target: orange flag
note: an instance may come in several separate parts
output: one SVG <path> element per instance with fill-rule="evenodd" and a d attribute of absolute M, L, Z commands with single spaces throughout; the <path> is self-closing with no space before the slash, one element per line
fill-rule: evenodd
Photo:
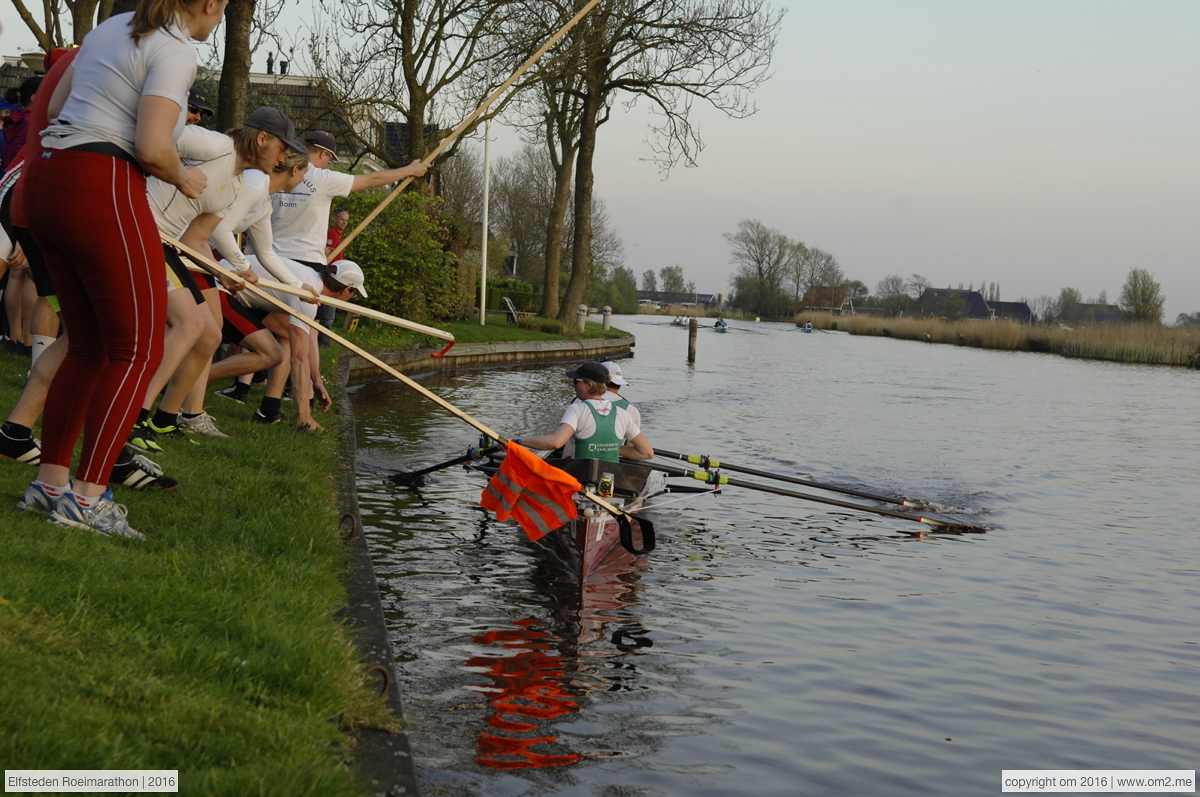
<path fill-rule="evenodd" d="M 575 519 L 579 514 L 572 496 L 582 488 L 579 481 L 565 471 L 548 464 L 524 447 L 510 442 L 507 447 L 507 456 L 481 496 L 480 505 L 496 514 L 498 520 L 515 519 L 531 539 L 535 541 Z"/>

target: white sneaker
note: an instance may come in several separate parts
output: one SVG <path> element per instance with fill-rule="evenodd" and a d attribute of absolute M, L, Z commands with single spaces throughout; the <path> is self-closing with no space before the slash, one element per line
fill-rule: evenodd
<path fill-rule="evenodd" d="M 145 536 L 130 527 L 126 520 L 127 511 L 125 506 L 114 503 L 108 496 L 111 492 L 106 492 L 91 509 L 87 509 L 79 504 L 74 493 L 68 491 L 58 501 L 48 519 L 50 523 L 91 530 L 106 536 L 114 536 L 140 540 L 146 540 Z"/>
<path fill-rule="evenodd" d="M 189 433 L 218 438 L 226 438 L 230 437 L 218 429 L 212 417 L 205 412 L 197 417 L 189 419 L 180 414 L 177 417 L 177 427 Z"/>

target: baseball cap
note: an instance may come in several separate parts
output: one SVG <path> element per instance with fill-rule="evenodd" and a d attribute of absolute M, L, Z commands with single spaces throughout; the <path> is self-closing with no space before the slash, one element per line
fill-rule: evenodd
<path fill-rule="evenodd" d="M 213 116 L 214 113 L 208 102 L 202 93 L 197 88 L 193 87 L 189 90 L 188 105 L 199 108 L 202 116 L 205 115 Z"/>
<path fill-rule="evenodd" d="M 306 144 L 314 145 L 331 153 L 334 161 L 338 161 L 336 150 L 337 144 L 332 134 L 325 131 L 311 131 L 305 135 L 304 140 Z"/>
<path fill-rule="evenodd" d="M 275 136 L 283 141 L 287 147 L 300 154 L 307 154 L 307 148 L 296 138 L 294 125 L 288 117 L 279 109 L 271 107 L 260 107 L 249 114 L 244 121 L 244 126 L 263 131 Z"/>
<path fill-rule="evenodd" d="M 591 361 L 583 363 L 579 368 L 573 371 L 567 371 L 566 376 L 571 379 L 583 379 L 606 384 L 609 380 L 609 373 L 607 368 L 599 362 Z"/>
<path fill-rule="evenodd" d="M 363 272 L 356 262 L 346 260 L 338 260 L 329 266 L 329 276 L 343 285 L 357 289 L 359 295 L 366 298 L 368 295 L 364 287 L 365 277 Z"/>
<path fill-rule="evenodd" d="M 609 374 L 609 382 L 623 387 L 631 384 L 623 376 L 619 365 L 611 359 L 601 360 L 601 365 L 605 366 L 608 370 Z"/>

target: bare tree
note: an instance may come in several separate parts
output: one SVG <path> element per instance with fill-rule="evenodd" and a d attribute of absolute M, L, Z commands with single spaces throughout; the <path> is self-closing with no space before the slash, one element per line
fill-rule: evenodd
<path fill-rule="evenodd" d="M 905 281 L 905 290 L 912 299 L 920 299 L 921 295 L 928 289 L 932 287 L 932 283 L 921 275 L 914 273 Z M 959 288 L 962 288 L 961 283 Z"/>
<path fill-rule="evenodd" d="M 483 168 L 482 157 L 477 146 L 472 142 L 465 142 L 458 149 L 453 156 L 443 159 L 439 168 L 442 173 L 442 197 L 445 209 L 451 214 L 463 222 L 472 225 L 481 223 L 483 204 Z M 498 163 L 493 172 L 508 173 L 508 168 Z"/>
<path fill-rule="evenodd" d="M 910 281 L 899 275 L 888 275 L 876 284 L 875 294 L 882 308 L 890 315 L 897 315 L 905 310 L 912 304 L 913 298 L 910 294 Z"/>
<path fill-rule="evenodd" d="M 617 95 L 625 91 L 631 104 L 646 99 L 658 116 L 649 138 L 654 158 L 667 170 L 681 161 L 692 166 L 703 143 L 688 118 L 692 104 L 699 99 L 736 118 L 753 112 L 746 95 L 766 78 L 781 14 L 770 11 L 763 0 L 605 0 L 571 32 L 571 51 L 580 57 L 563 63 L 576 70 L 573 78 L 562 80 L 558 90 L 571 93 L 578 133 L 575 157 L 574 231 L 571 251 L 572 273 L 558 317 L 568 321 L 586 291 L 592 264 L 591 198 L 594 185 L 593 164 L 597 133 Z M 530 0 L 522 4 L 522 14 L 544 15 L 549 7 L 555 8 L 560 19 L 568 18 L 581 4 L 578 0 Z"/>
<path fill-rule="evenodd" d="M 309 47 L 314 73 L 323 78 L 322 84 L 331 113 L 345 130 L 357 132 L 358 144 L 388 166 L 397 166 L 413 158 L 421 159 L 452 131 L 435 124 L 435 103 L 441 102 L 447 115 L 456 119 L 468 115 L 494 87 L 481 77 L 489 52 L 488 37 L 509 0 L 347 0 L 324 8 L 331 21 L 315 28 Z M 381 137 L 362 129 L 368 113 L 404 119 L 410 138 L 406 152 L 395 152 Z M 468 133 L 503 110 L 503 100 L 481 115 Z"/>
<path fill-rule="evenodd" d="M 642 276 L 642 290 L 649 292 L 658 292 L 656 273 L 651 269 L 647 269 Z"/>
<path fill-rule="evenodd" d="M 43 52 L 49 52 L 52 48 L 63 47 L 68 43 L 64 29 L 64 12 L 68 17 L 71 30 L 71 42 L 77 45 L 82 43 L 83 37 L 98 24 L 106 20 L 112 14 L 113 0 L 42 0 L 41 7 L 32 9 L 22 0 L 11 0 L 18 15 L 35 37 Z M 41 21 L 35 18 L 34 11 L 41 11 Z"/>
<path fill-rule="evenodd" d="M 797 241 L 792 244 L 792 251 L 787 263 L 786 267 L 792 290 L 792 301 L 793 311 L 798 310 L 808 286 L 809 263 L 812 257 L 812 251 L 802 242 Z"/>
<path fill-rule="evenodd" d="M 757 220 L 744 220 L 739 223 L 737 232 L 723 235 L 731 246 L 731 262 L 735 264 L 735 271 L 731 279 L 737 302 L 759 315 L 775 315 L 781 308 L 781 299 L 786 302 L 781 289 L 787 273 L 788 265 L 795 254 L 795 246 L 785 235 L 778 231 L 767 227 Z"/>

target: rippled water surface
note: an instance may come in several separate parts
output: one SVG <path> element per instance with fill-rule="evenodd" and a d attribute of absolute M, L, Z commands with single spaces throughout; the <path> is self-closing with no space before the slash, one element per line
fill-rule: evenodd
<path fill-rule="evenodd" d="M 1200 764 L 1200 500 L 1197 492 L 1200 372 L 1099 363 L 824 333 L 804 334 L 781 324 L 742 324 L 752 331 L 700 334 L 698 365 L 686 366 L 686 331 L 632 316 L 617 322 L 637 336 L 636 356 L 622 365 L 652 445 L 807 478 L 936 502 L 953 517 L 990 528 L 982 535 L 912 537 L 913 524 L 732 488 L 653 509 L 659 549 L 584 598 L 562 573 L 538 558 L 515 526 L 493 522 L 477 505 L 483 479 L 456 468 L 436 474 L 420 489 L 397 488 L 385 476 L 457 456 L 476 438 L 471 429 L 395 382 L 352 391 L 358 426 L 360 499 L 382 588 L 425 795 L 966 795 L 999 793 L 1001 769 L 1194 769 Z M 432 377 L 425 384 L 502 433 L 521 436 L 553 430 L 570 393 L 559 366 Z"/>

